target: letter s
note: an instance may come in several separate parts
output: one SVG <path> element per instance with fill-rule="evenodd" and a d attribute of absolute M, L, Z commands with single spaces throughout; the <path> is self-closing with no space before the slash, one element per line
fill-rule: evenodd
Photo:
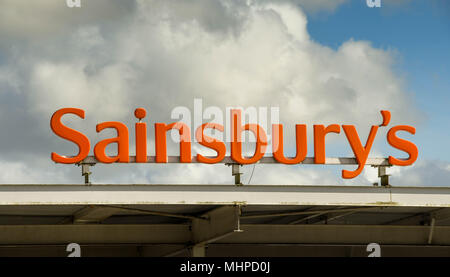
<path fill-rule="evenodd" d="M 57 135 L 62 138 L 70 141 L 78 145 L 79 149 L 79 153 L 74 157 L 67 157 L 59 155 L 53 152 L 51 154 L 51 158 L 54 162 L 68 164 L 77 163 L 81 161 L 88 156 L 90 149 L 90 142 L 88 138 L 82 133 L 66 126 L 61 123 L 61 117 L 66 114 L 69 113 L 77 115 L 83 119 L 85 118 L 85 114 L 84 110 L 75 108 L 64 108 L 55 112 L 52 117 L 50 122 L 50 126 L 53 132 Z"/>
<path fill-rule="evenodd" d="M 416 160 L 418 156 L 418 149 L 416 145 L 407 140 L 401 139 L 396 136 L 396 131 L 405 131 L 410 133 L 414 135 L 416 131 L 414 127 L 405 125 L 399 125 L 390 129 L 387 134 L 387 139 L 390 145 L 409 154 L 409 159 L 397 159 L 389 155 L 389 163 L 393 165 L 403 166 L 407 166 L 413 164 Z"/>

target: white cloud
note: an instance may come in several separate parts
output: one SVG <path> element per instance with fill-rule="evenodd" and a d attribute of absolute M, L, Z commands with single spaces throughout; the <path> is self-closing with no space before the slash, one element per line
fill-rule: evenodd
<path fill-rule="evenodd" d="M 444 186 L 449 185 L 450 181 L 450 163 L 442 161 L 419 161 L 410 167 L 394 168 L 390 171 L 392 183 L 405 186 L 415 186 L 419 185 L 428 186 Z"/>
<path fill-rule="evenodd" d="M 66 0 L 41 0 L 37 1 L 17 0 L 0 0 L 0 34 L 8 38 L 33 39 L 44 39 L 50 36 L 63 34 L 75 28 L 83 25 L 92 23 L 99 24 L 106 22 L 110 23 L 125 18 L 132 13 L 135 5 L 135 1 L 106 0 L 86 1 L 82 1 L 82 8 L 69 8 L 66 3 Z"/>
<path fill-rule="evenodd" d="M 348 0 L 280 0 L 276 2 L 286 2 L 291 3 L 297 5 L 306 11 L 310 13 L 324 12 L 334 12 L 339 6 L 348 2 Z M 256 0 L 255 2 L 259 1 L 260 2 L 273 2 L 269 0 Z"/>
<path fill-rule="evenodd" d="M 0 175 L 0 183 L 5 184 L 18 184 L 47 183 L 68 183 L 67 176 L 69 172 L 68 168 L 64 168 L 60 166 L 56 166 L 58 170 L 48 170 L 48 166 L 49 162 L 41 158 L 32 162 L 28 161 L 23 162 L 21 161 L 12 161 L 0 160 L 0 168 L 2 168 L 2 172 Z"/>
<path fill-rule="evenodd" d="M 137 5 L 150 7 L 156 13 L 164 12 L 166 16 L 176 17 L 180 20 L 197 20 L 204 26 L 212 30 L 219 30 L 230 27 L 238 19 L 236 7 L 245 8 L 245 1 L 211 1 L 207 0 L 185 1 L 176 0 L 166 1 L 130 0 L 126 1 L 116 0 L 81 0 L 81 8 L 69 8 L 64 0 L 42 0 L 38 1 L 18 0 L 0 0 L 0 34 L 11 38 L 32 39 L 47 38 L 56 34 L 60 35 L 81 26 L 93 24 L 113 24 L 127 19 L 134 14 Z M 348 0 L 285 0 L 284 2 L 297 5 L 309 12 L 327 11 L 331 12 Z M 257 0 L 254 3 L 269 3 L 273 1 Z"/>

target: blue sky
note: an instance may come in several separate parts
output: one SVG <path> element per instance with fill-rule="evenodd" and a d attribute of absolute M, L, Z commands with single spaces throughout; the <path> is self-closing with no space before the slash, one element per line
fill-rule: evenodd
<path fill-rule="evenodd" d="M 450 66 L 450 1 L 407 1 L 393 5 L 386 1 L 382 2 L 382 8 L 368 8 L 363 0 L 354 0 L 340 6 L 332 13 L 322 13 L 309 15 L 308 30 L 313 40 L 335 49 L 349 39 L 370 41 L 374 47 L 394 51 L 396 59 L 395 68 L 400 76 L 404 77 L 408 91 L 414 96 L 417 107 L 424 112 L 425 120 L 418 128 L 414 140 L 419 146 L 421 158 L 430 159 L 449 160 L 450 152 L 448 145 L 450 138 L 449 124 L 450 120 Z"/>

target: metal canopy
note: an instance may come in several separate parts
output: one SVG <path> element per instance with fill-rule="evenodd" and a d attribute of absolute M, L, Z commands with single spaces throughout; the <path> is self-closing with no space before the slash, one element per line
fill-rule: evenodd
<path fill-rule="evenodd" d="M 279 255 L 294 256 L 367 256 L 365 246 L 370 243 L 379 243 L 386 255 L 413 255 L 450 256 L 450 187 L 365 187 L 337 186 L 189 185 L 106 185 L 0 185 L 0 256 L 23 255 L 66 256 L 65 247 L 68 243 L 80 243 L 83 254 L 89 256 L 241 256 Z"/>

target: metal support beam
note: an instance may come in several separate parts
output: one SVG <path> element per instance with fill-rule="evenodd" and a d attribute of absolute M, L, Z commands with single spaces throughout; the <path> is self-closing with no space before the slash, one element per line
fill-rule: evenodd
<path fill-rule="evenodd" d="M 42 245 L 75 243 L 82 244 L 107 244 L 120 242 L 121 243 L 136 243 L 140 244 L 153 243 L 184 244 L 189 242 L 191 238 L 191 233 L 189 229 L 189 225 L 177 224 L 157 224 L 153 225 L 145 224 L 66 224 L 62 225 L 0 225 L 0 245 L 21 245 L 38 244 Z"/>
<path fill-rule="evenodd" d="M 389 181 L 389 177 L 390 175 L 386 173 L 386 168 L 392 166 L 383 164 L 381 165 L 370 165 L 378 169 L 378 176 L 380 179 L 380 185 L 384 187 L 390 187 Z M 374 183 L 375 186 L 379 185 L 377 184 L 379 183 Z"/>
<path fill-rule="evenodd" d="M 387 158 L 368 158 L 365 165 L 370 165 L 379 168 L 379 176 L 381 179 L 381 186 L 387 186 L 389 182 L 387 174 L 380 175 L 386 166 L 390 166 Z M 82 174 L 85 178 L 85 184 L 90 186 L 89 176 L 91 173 L 88 168 L 100 162 L 94 156 L 89 156 L 77 165 L 82 165 Z M 241 165 L 236 163 L 230 156 L 226 156 L 220 163 L 232 166 L 232 174 L 235 178 L 235 184 L 239 186 L 242 185 L 240 175 L 242 175 L 239 168 Z M 327 157 L 324 164 L 329 165 L 358 165 L 356 158 L 344 157 Z M 280 164 L 274 158 L 265 156 L 260 159 L 257 163 L 268 164 Z M 180 156 L 168 156 L 167 163 L 180 163 Z M 314 157 L 307 157 L 299 164 L 315 164 Z M 156 159 L 155 156 L 148 156 L 146 163 L 156 163 Z M 136 163 L 136 156 L 129 156 L 129 163 Z M 196 156 L 191 157 L 191 163 L 199 163 Z M 251 158 L 250 156 L 245 158 Z"/>
<path fill-rule="evenodd" d="M 192 222 L 192 240 L 194 245 L 203 245 L 208 244 L 232 234 L 235 232 L 241 232 L 240 227 L 240 223 L 239 219 L 240 215 L 240 206 L 222 206 L 211 211 L 201 216 L 206 218 L 209 220 L 202 220 L 194 219 Z"/>
<path fill-rule="evenodd" d="M 414 224 L 418 224 L 421 222 L 430 222 L 433 217 L 437 223 L 450 219 L 450 208 L 440 208 L 430 212 L 422 213 L 417 213 L 417 214 L 401 218 L 389 221 L 383 224 L 390 225 L 397 225 Z"/>
<path fill-rule="evenodd" d="M 182 219 L 192 220 L 196 219 L 201 220 L 206 220 L 206 218 L 199 216 L 187 215 L 183 214 L 179 214 L 163 212 L 154 211 L 143 209 L 127 207 L 120 206 L 106 205 L 101 205 L 104 207 L 109 207 L 118 210 L 126 211 L 131 212 L 138 214 L 154 215 L 155 216 L 170 217 Z"/>
<path fill-rule="evenodd" d="M 89 171 L 91 166 L 95 166 L 96 162 L 87 162 L 83 161 L 79 163 L 76 165 L 81 166 L 82 172 L 82 174 L 80 175 L 84 176 L 85 184 L 86 185 L 91 185 L 91 183 L 89 179 L 89 176 L 93 173 Z"/>
<path fill-rule="evenodd" d="M 344 212 L 346 213 L 340 213 L 328 214 L 325 218 L 325 219 L 320 220 L 316 222 L 313 223 L 315 224 L 319 224 L 323 223 L 328 224 L 332 221 L 349 215 L 354 214 L 358 212 L 358 210 L 353 210 L 355 211 Z"/>
<path fill-rule="evenodd" d="M 318 216 L 323 214 L 337 212 L 341 213 L 344 212 L 354 212 L 370 210 L 377 209 L 383 209 L 383 207 L 363 207 L 361 208 L 342 208 L 338 209 L 322 210 L 318 210 L 310 211 L 312 210 L 304 211 L 293 211 L 277 213 L 261 214 L 256 214 L 242 215 L 241 218 L 264 218 L 268 217 L 287 216 L 305 215 L 312 214 Z"/>
<path fill-rule="evenodd" d="M 119 209 L 111 207 L 99 206 L 89 206 L 87 207 L 86 207 L 74 214 L 73 219 L 73 223 L 75 224 L 98 223 L 99 223 L 104 220 L 113 215 L 119 211 L 121 211 Z"/>
<path fill-rule="evenodd" d="M 213 257 L 271 257 L 275 256 L 280 257 L 367 257 L 368 253 L 366 244 L 246 244 L 243 243 L 239 244 L 213 244 L 209 245 L 206 254 Z M 173 244 L 81 244 L 82 253 L 81 257 L 159 257 L 182 246 Z M 0 245 L 0 257 L 67 257 L 66 248 L 67 244 L 60 244 L 56 245 Z M 426 245 L 382 245 L 382 257 L 437 257 L 448 258 L 450 251 L 450 246 Z M 183 247 L 183 251 L 177 254 L 177 256 L 186 257 L 192 255 Z"/>
<path fill-rule="evenodd" d="M 378 166 L 378 176 L 380 179 L 380 185 L 385 187 L 390 186 L 389 181 L 389 176 L 390 175 L 386 174 L 386 166 Z"/>
<path fill-rule="evenodd" d="M 206 249 L 205 245 L 195 245 L 191 248 L 192 256 L 193 257 L 205 257 L 206 255 Z"/>
<path fill-rule="evenodd" d="M 256 243 L 262 243 L 266 244 L 277 243 L 307 243 L 330 244 L 366 244 L 376 242 L 382 245 L 428 245 L 429 226 L 394 226 L 372 225 L 281 225 L 279 224 L 271 225 L 244 224 L 240 227 L 245 231 L 237 236 L 231 236 L 223 239 L 219 243 L 223 244 L 232 243 L 245 243 L 249 244 Z M 435 226 L 433 234 L 433 244 L 438 245 L 450 245 L 450 226 Z"/>
<path fill-rule="evenodd" d="M 295 220 L 287 224 L 299 224 L 308 220 L 313 219 L 317 217 L 319 217 L 327 213 L 328 212 L 322 212 L 308 216 L 304 217 L 300 219 Z"/>
<path fill-rule="evenodd" d="M 177 255 L 188 249 L 193 257 L 205 257 L 206 253 L 206 245 L 222 239 L 231 235 L 236 232 L 243 232 L 240 229 L 240 223 L 239 219 L 240 215 L 240 207 L 236 205 L 237 206 L 223 206 L 214 209 L 202 215 L 202 218 L 206 218 L 207 220 L 196 219 L 192 220 L 191 234 L 192 238 L 190 242 L 186 247 L 165 255 L 169 257 Z"/>
<path fill-rule="evenodd" d="M 434 218 L 437 221 L 445 221 L 449 219 L 450 219 L 450 208 L 441 208 L 441 209 L 434 211 L 430 214 L 430 217 Z"/>
<path fill-rule="evenodd" d="M 356 158 L 352 157 L 326 157 L 324 164 L 329 165 L 358 165 Z M 368 158 L 365 165 L 378 166 L 390 166 L 388 158 Z M 257 162 L 264 164 L 278 164 L 280 163 L 273 158 L 275 157 L 268 156 L 264 156 Z M 93 164 L 99 163 L 95 156 L 87 156 L 80 164 L 86 163 Z M 180 163 L 180 156 L 168 156 L 167 163 Z M 236 163 L 230 156 L 226 156 L 223 160 L 218 163 L 224 164 L 231 164 Z M 299 164 L 315 164 L 315 160 L 314 157 L 307 157 Z M 155 156 L 147 156 L 147 163 L 156 163 Z M 129 156 L 129 163 L 136 163 L 136 156 Z M 192 156 L 191 163 L 199 163 L 196 156 Z M 244 158 L 249 159 L 252 157 L 245 157 Z M 287 157 L 288 159 L 293 157 Z M 214 157 L 208 157 L 211 158 L 216 158 Z"/>
<path fill-rule="evenodd" d="M 354 225 L 316 225 L 244 224 L 239 227 L 245 232 L 224 237 L 219 240 L 215 240 L 214 244 L 271 244 L 275 243 L 304 244 L 367 244 L 375 241 L 381 245 L 428 245 L 430 226 Z M 192 240 L 192 234 L 189 225 L 177 224 L 152 225 L 140 224 L 125 225 L 121 224 L 70 224 L 68 225 L 0 225 L 0 245 L 43 245 L 76 243 L 80 244 L 133 244 L 167 244 L 188 245 Z M 450 226 L 435 226 L 432 238 L 433 245 L 450 246 Z"/>
<path fill-rule="evenodd" d="M 432 218 L 430 224 L 430 229 L 428 239 L 428 244 L 431 244 L 432 242 L 433 234 L 435 227 L 435 220 L 436 222 L 435 218 Z"/>
<path fill-rule="evenodd" d="M 235 163 L 228 163 L 225 165 L 230 166 L 231 166 L 232 170 L 232 176 L 234 176 L 235 180 L 235 185 L 237 186 L 241 186 L 243 185 L 241 181 L 241 175 L 243 174 L 240 170 L 240 168 L 242 165 Z"/>

